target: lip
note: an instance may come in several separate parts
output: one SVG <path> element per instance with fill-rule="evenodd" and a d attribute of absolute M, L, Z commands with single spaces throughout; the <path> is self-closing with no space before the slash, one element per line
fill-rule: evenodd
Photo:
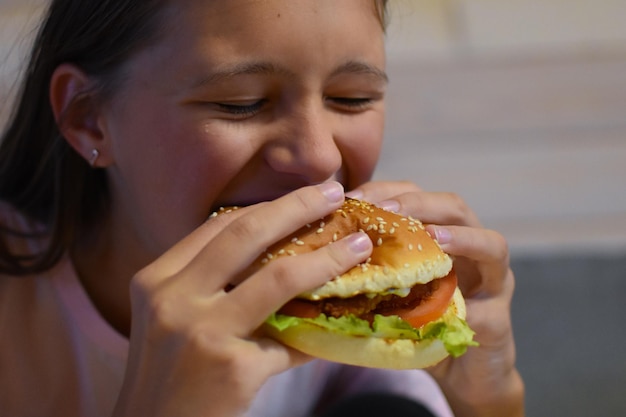
<path fill-rule="evenodd" d="M 273 201 L 286 195 L 300 188 L 307 186 L 315 185 L 317 184 L 302 184 L 295 186 L 293 185 L 286 187 L 281 187 L 265 194 L 254 194 L 254 193 L 241 199 L 237 199 L 222 201 L 217 201 L 216 208 L 234 206 L 245 207 L 264 202 Z M 339 181 L 334 174 L 332 177 L 321 183 L 332 181 Z"/>
<path fill-rule="evenodd" d="M 246 207 L 265 202 L 273 201 L 286 195 L 302 187 L 311 186 L 331 181 L 343 182 L 341 172 L 337 172 L 326 180 L 316 184 L 309 183 L 299 180 L 285 181 L 278 179 L 274 185 L 273 189 L 259 190 L 258 194 L 248 187 L 249 193 L 246 194 L 242 192 L 236 193 L 239 195 L 231 195 L 229 199 L 227 196 L 224 200 L 216 200 L 212 208 L 212 212 L 218 211 L 220 208 L 233 207 Z"/>

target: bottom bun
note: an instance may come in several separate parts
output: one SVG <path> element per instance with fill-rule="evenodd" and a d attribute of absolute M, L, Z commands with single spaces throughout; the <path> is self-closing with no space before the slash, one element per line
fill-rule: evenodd
<path fill-rule="evenodd" d="M 364 367 L 391 369 L 420 369 L 435 365 L 449 355 L 442 341 L 435 339 L 420 341 L 405 339 L 387 339 L 371 337 L 360 337 L 327 330 L 309 323 L 303 323 L 280 331 L 269 325 L 265 325 L 263 329 L 266 334 L 286 345 L 309 355 L 319 358 L 335 362 Z M 465 319 L 465 305 L 463 297 L 457 287 L 449 308 L 460 318 Z"/>

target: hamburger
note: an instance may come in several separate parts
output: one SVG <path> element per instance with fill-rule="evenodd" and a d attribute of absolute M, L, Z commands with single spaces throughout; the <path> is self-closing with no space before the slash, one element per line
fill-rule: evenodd
<path fill-rule="evenodd" d="M 323 285 L 301 294 L 287 303 L 267 319 L 261 329 L 264 333 L 286 345 L 315 357 L 356 366 L 393 369 L 414 369 L 432 366 L 450 355 L 457 357 L 463 354 L 469 346 L 478 344 L 472 340 L 474 333 L 467 325 L 464 299 L 458 287 L 450 256 L 446 254 L 418 220 L 387 211 L 366 202 L 348 198 L 338 210 L 315 223 L 308 225 L 273 245 L 256 260 L 254 267 L 259 268 L 284 256 L 294 256 L 315 250 L 360 230 L 365 231 L 374 244 L 370 258 Z"/>

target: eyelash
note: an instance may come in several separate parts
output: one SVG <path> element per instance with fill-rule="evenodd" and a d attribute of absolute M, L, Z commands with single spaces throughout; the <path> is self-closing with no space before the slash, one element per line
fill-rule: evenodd
<path fill-rule="evenodd" d="M 257 114 L 261 109 L 265 103 L 265 100 L 259 100 L 251 104 L 242 105 L 236 104 L 216 103 L 220 110 L 233 115 L 241 117 L 249 116 Z"/>
<path fill-rule="evenodd" d="M 338 105 L 353 111 L 363 109 L 368 107 L 374 100 L 370 98 L 357 98 L 335 97 L 328 97 L 327 99 L 332 101 Z"/>
<path fill-rule="evenodd" d="M 219 108 L 222 111 L 231 115 L 243 118 L 255 115 L 261 110 L 266 103 L 267 100 L 259 100 L 251 104 L 239 104 L 215 103 Z M 337 97 L 327 97 L 326 99 L 333 102 L 340 107 L 347 111 L 356 111 L 367 108 L 374 100 L 370 98 L 359 98 Z"/>

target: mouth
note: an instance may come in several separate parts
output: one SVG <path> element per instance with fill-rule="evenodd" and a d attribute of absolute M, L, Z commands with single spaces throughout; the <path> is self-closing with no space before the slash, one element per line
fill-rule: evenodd
<path fill-rule="evenodd" d="M 282 187 L 272 190 L 265 190 L 268 192 L 256 194 L 252 192 L 244 196 L 231 196 L 232 198 L 218 199 L 214 204 L 213 209 L 218 209 L 222 207 L 233 207 L 231 206 L 244 207 L 250 206 L 261 203 L 273 201 L 286 195 L 300 188 L 317 184 L 302 184 L 298 185 L 292 184 L 290 186 Z M 338 176 L 334 175 L 326 181 L 322 182 L 335 181 L 339 181 Z"/>

